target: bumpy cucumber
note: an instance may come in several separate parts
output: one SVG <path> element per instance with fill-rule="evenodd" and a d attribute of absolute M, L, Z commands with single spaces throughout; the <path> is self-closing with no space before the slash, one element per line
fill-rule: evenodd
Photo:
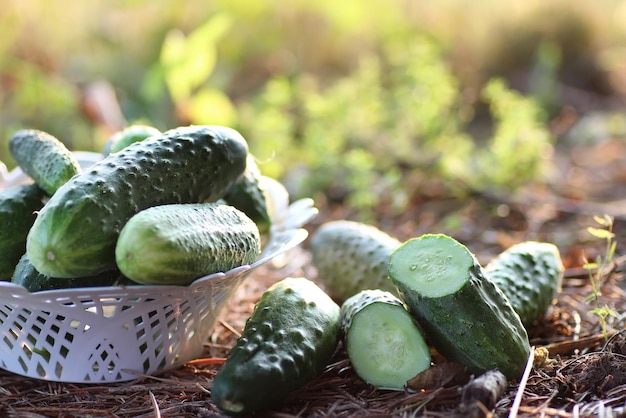
<path fill-rule="evenodd" d="M 504 294 L 486 274 L 474 255 L 464 246 L 452 238 L 442 234 L 427 234 L 417 238 L 410 239 L 391 254 L 389 265 L 390 277 L 399 289 L 401 296 L 435 348 L 450 360 L 466 365 L 471 372 L 481 372 L 492 369 L 498 369 L 510 379 L 520 378 L 531 350 L 527 333 L 519 317 Z"/>
<path fill-rule="evenodd" d="M 193 203 L 218 200 L 240 178 L 245 168 L 248 148 L 245 139 L 236 131 L 229 128 L 208 126 L 188 126 L 174 129 L 132 144 L 120 151 L 110 155 L 73 178 L 60 188 L 56 192 L 39 213 L 28 236 L 27 251 L 31 262 L 40 272 L 53 277 L 66 278 L 88 276 L 115 268 L 115 244 L 121 228 L 132 215 L 151 206 L 174 203 Z"/>
<path fill-rule="evenodd" d="M 259 231 L 255 223 L 242 212 L 230 205 L 208 203 L 174 204 L 156 206 L 144 210 L 131 217 L 121 230 L 116 246 L 116 258 L 117 266 L 124 275 L 135 282 L 143 284 L 162 284 L 185 285 L 202 276 L 221 271 L 227 271 L 237 266 L 253 263 L 260 253 L 261 248 Z"/>
<path fill-rule="evenodd" d="M 322 371 L 335 350 L 340 337 L 340 307 L 312 281 L 302 277 L 284 279 L 271 286 L 262 295 L 230 355 L 215 377 L 211 391 L 214 402 L 225 413 L 233 415 L 247 414 L 276 406 L 292 391 L 303 386 Z"/>
<path fill-rule="evenodd" d="M 72 177 L 81 171 L 79 163 L 62 142 L 53 136 L 45 132 L 37 130 L 20 130 L 9 139 L 9 150 L 20 168 L 29 176 L 44 190 L 51 195 Z"/>
<path fill-rule="evenodd" d="M 249 154 L 246 169 L 242 178 L 231 187 L 224 197 L 226 202 L 242 211 L 256 223 L 261 234 L 268 233 L 271 225 L 271 217 L 269 205 L 270 199 L 263 183 L 261 172 L 253 156 Z"/>
<path fill-rule="evenodd" d="M 43 207 L 47 194 L 38 186 L 34 184 L 28 184 L 6 189 L 0 191 L 0 280 L 10 280 L 17 263 L 22 255 L 26 250 L 27 235 L 36 218 L 36 212 Z"/>
<path fill-rule="evenodd" d="M 328 290 L 332 297 L 342 302 L 362 290 L 369 289 L 379 289 L 397 293 L 394 285 L 389 278 L 387 268 L 390 254 L 401 245 L 400 241 L 371 225 L 345 220 L 339 220 L 326 223 L 316 230 L 311 239 L 312 264 L 317 268 L 320 279 Z"/>
<path fill-rule="evenodd" d="M 525 326 L 529 326 L 539 317 L 544 314 L 552 302 L 560 287 L 564 269 L 558 248 L 554 244 L 543 242 L 527 241 L 515 245 L 500 254 L 485 267 L 485 271 L 509 299 L 513 307 L 520 317 Z"/>
<path fill-rule="evenodd" d="M 151 136 L 160 134 L 161 132 L 157 129 L 153 127 L 145 125 L 131 125 L 118 132 L 117 132 L 107 139 L 101 153 L 106 156 L 119 151 L 133 143 L 141 141 Z"/>
<path fill-rule="evenodd" d="M 20 259 L 15 268 L 11 281 L 26 288 L 30 292 L 35 292 L 47 290 L 72 288 L 102 286 L 109 286 L 114 284 L 119 280 L 120 276 L 119 271 L 116 270 L 100 273 L 94 276 L 67 279 L 65 278 L 56 278 L 44 275 L 37 271 L 31 263 L 26 253 Z"/>
<path fill-rule="evenodd" d="M 341 306 L 342 327 L 348 356 L 355 371 L 364 381 L 378 388 L 403 390 L 408 380 L 431 366 L 431 354 L 420 329 L 399 298 L 388 292 L 375 289 L 366 289 L 347 299 Z"/>

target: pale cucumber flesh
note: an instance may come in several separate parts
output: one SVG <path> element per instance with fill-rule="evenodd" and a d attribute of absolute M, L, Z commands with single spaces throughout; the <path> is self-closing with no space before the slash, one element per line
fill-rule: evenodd
<path fill-rule="evenodd" d="M 430 367 L 431 361 L 430 351 L 419 329 L 404 307 L 381 302 L 368 305 L 355 315 L 346 336 L 347 351 L 355 372 L 366 382 L 379 388 L 402 390 L 408 381 L 422 371 Z"/>
<path fill-rule="evenodd" d="M 422 297 L 435 298 L 453 294 L 463 287 L 471 275 L 467 273 L 474 267 L 474 259 L 464 246 L 444 235 L 433 234 L 411 239 L 397 249 L 390 260 L 389 269 L 391 276 L 403 281 L 407 286 Z"/>

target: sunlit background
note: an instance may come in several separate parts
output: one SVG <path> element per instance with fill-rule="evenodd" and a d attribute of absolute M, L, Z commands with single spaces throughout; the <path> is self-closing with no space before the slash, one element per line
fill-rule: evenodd
<path fill-rule="evenodd" d="M 313 196 L 320 201 L 339 201 L 363 212 L 383 203 L 392 213 L 410 205 L 414 190 L 461 195 L 488 188 L 509 190 L 553 175 L 553 154 L 560 141 L 596 141 L 626 135 L 623 105 L 626 87 L 626 1 L 609 0 L 517 1 L 512 2 L 447 0 L 432 2 L 409 0 L 278 1 L 274 0 L 155 1 L 133 0 L 82 1 L 4 0 L 0 12 L 0 159 L 10 167 L 15 166 L 7 150 L 8 139 L 17 129 L 32 128 L 48 131 L 74 150 L 99 151 L 108 137 L 128 124 L 143 123 L 164 130 L 187 124 L 222 124 L 242 131 L 265 174 L 281 179 L 295 196 Z"/>

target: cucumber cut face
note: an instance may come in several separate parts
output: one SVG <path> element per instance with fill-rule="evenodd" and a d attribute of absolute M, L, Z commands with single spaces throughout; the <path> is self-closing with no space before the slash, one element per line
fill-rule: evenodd
<path fill-rule="evenodd" d="M 411 290 L 424 297 L 435 298 L 455 293 L 464 286 L 470 277 L 468 273 L 474 265 L 474 259 L 463 245 L 452 245 L 447 237 L 440 235 L 428 235 L 407 241 L 408 245 L 403 245 L 396 250 L 393 259 L 389 266 L 390 274 L 398 280 L 402 280 Z M 414 251 L 411 242 L 416 242 L 421 239 L 420 251 Z"/>
<path fill-rule="evenodd" d="M 379 298 L 370 302 L 353 314 L 348 328 L 345 332 L 346 347 L 348 355 L 355 371 L 364 381 L 378 388 L 398 390 L 402 390 L 408 381 L 430 366 L 431 362 L 430 350 L 415 322 L 402 304 L 393 302 Z M 373 291 L 364 291 L 354 297 L 359 298 Z M 386 293 L 386 297 L 396 299 L 389 292 L 379 292 Z"/>
<path fill-rule="evenodd" d="M 528 336 L 519 316 L 506 296 L 486 274 L 474 255 L 461 243 L 446 235 L 428 234 L 408 241 L 391 254 L 389 265 L 390 278 L 397 286 L 402 299 L 436 350 L 449 360 L 465 365 L 472 374 L 494 369 L 498 369 L 510 379 L 516 379 L 520 377 L 525 367 L 530 351 Z"/>

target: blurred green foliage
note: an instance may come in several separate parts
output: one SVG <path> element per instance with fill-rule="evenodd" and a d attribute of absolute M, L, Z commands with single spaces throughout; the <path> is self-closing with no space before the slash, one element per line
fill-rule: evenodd
<path fill-rule="evenodd" d="M 6 0 L 0 10 L 0 129 L 0 160 L 13 164 L 6 145 L 13 131 L 29 127 L 49 131 L 73 149 L 100 150 L 107 138 L 126 124 L 141 122 L 163 130 L 184 124 L 226 124 L 242 131 L 265 174 L 282 179 L 295 197 L 306 196 L 340 201 L 363 213 L 382 203 L 401 213 L 422 190 L 440 190 L 457 196 L 488 189 L 510 190 L 541 178 L 550 160 L 554 139 L 549 130 L 550 117 L 562 106 L 560 95 L 565 82 L 584 90 L 602 71 L 600 57 L 618 48 L 626 35 L 619 18 L 626 16 L 626 2 L 600 1 L 601 5 L 559 0 L 547 6 L 538 0 L 508 3 L 486 0 L 468 7 L 462 0 L 445 0 L 435 3 L 406 0 L 372 0 L 365 8 L 359 0 L 345 0 L 339 8 L 332 0 L 282 2 L 271 0 L 152 2 L 145 0 L 71 1 L 63 7 L 43 0 Z M 544 12 L 562 11 L 555 20 Z"/>

